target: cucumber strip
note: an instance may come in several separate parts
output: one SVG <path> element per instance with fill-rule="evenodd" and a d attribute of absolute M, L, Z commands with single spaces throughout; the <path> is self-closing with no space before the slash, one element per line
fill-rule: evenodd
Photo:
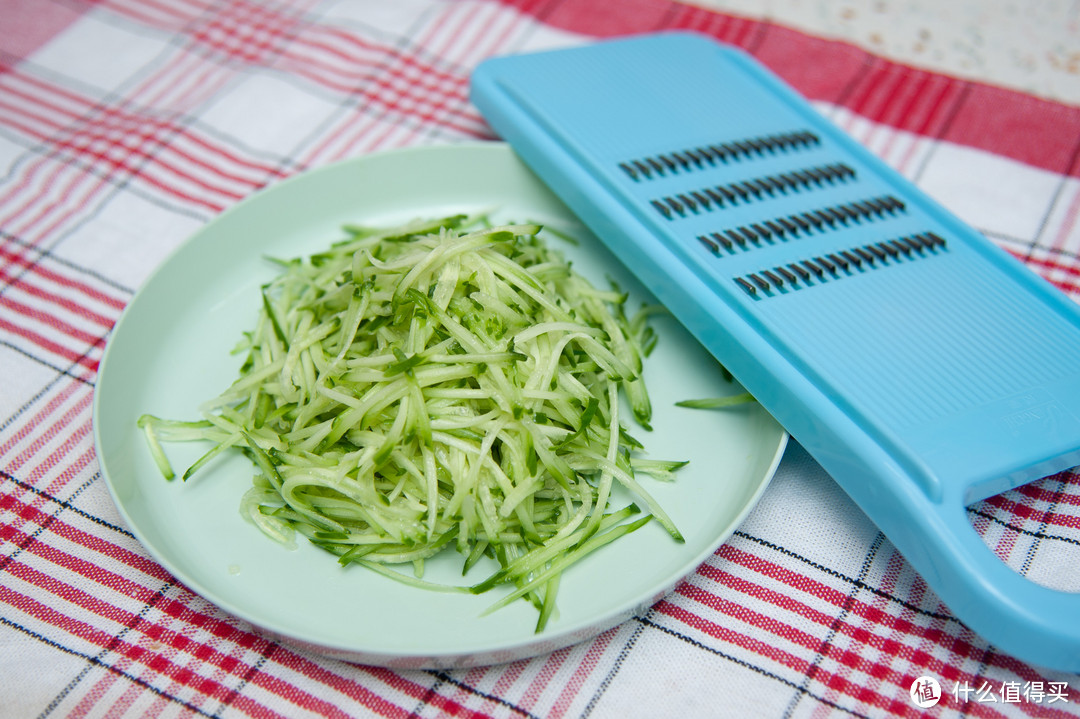
<path fill-rule="evenodd" d="M 489 607 L 482 615 L 486 615 L 533 591 L 540 585 L 563 572 L 567 567 L 603 546 L 643 526 L 653 519 L 649 514 L 642 518 L 628 524 L 621 524 L 605 532 L 594 535 L 587 540 L 574 550 L 564 555 L 555 561 L 546 569 Z"/>
<path fill-rule="evenodd" d="M 611 462 L 606 458 L 593 455 L 582 454 L 583 457 L 588 457 L 594 461 L 596 466 L 606 472 L 610 472 L 614 478 L 645 503 L 649 509 L 660 523 L 677 542 L 685 542 L 684 538 L 671 519 L 658 503 L 644 489 L 630 473 L 619 467 L 617 462 Z"/>
<path fill-rule="evenodd" d="M 239 443 L 243 436 L 243 432 L 236 432 L 225 440 L 217 444 L 204 454 L 183 473 L 182 480 L 186 481 L 207 463 L 225 450 Z"/>
<path fill-rule="evenodd" d="M 676 406 L 698 409 L 716 409 L 736 406 L 757 401 L 750 393 L 741 393 L 730 396 L 715 398 L 684 400 L 676 402 Z"/>
<path fill-rule="evenodd" d="M 442 584 L 419 579 L 414 576 L 405 575 L 390 568 L 381 563 L 369 561 L 361 557 L 353 561 L 369 570 L 409 586 L 429 591 L 448 593 L 467 593 L 469 588 L 459 586 Z"/>
<path fill-rule="evenodd" d="M 534 631 L 536 633 L 540 633 L 545 629 L 548 622 L 555 611 L 556 605 L 555 600 L 562 574 L 558 573 L 553 576 L 544 584 L 543 591 L 543 598 L 537 622 Z"/>
<path fill-rule="evenodd" d="M 155 418 L 149 415 L 142 415 L 137 422 L 137 426 L 143 429 L 145 438 L 151 452 L 151 455 L 156 465 L 166 480 L 171 480 L 175 478 L 175 473 L 165 453 L 158 440 L 157 433 L 155 429 Z"/>
<path fill-rule="evenodd" d="M 663 481 L 674 481 L 676 478 L 674 471 L 684 466 L 688 463 L 683 461 L 655 460 L 635 457 L 631 457 L 629 461 L 631 467 L 635 472 L 639 472 L 647 474 L 655 479 Z"/>

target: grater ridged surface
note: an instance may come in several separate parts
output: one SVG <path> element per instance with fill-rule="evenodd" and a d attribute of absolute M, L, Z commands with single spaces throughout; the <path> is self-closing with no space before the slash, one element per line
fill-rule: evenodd
<path fill-rule="evenodd" d="M 943 257 L 914 266 L 899 266 L 823 286 L 820 291 L 794 294 L 759 304 L 762 320 L 828 382 L 837 394 L 850 395 L 881 421 L 902 430 L 938 421 L 1005 395 L 1017 393 L 1066 377 L 1076 362 L 1065 339 L 1076 331 L 1064 322 L 1026 323 L 1022 319 L 1035 309 L 1018 303 L 1006 293 L 986 293 L 987 274 L 971 263 Z M 989 362 L 972 361 L 976 353 L 992 352 Z M 1001 318 L 1013 318 L 1006 326 Z"/>

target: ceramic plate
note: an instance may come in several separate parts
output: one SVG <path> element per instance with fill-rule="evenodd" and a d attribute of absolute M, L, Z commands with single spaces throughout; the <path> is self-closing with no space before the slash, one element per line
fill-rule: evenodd
<path fill-rule="evenodd" d="M 259 286 L 275 274 L 265 256 L 290 257 L 313 253 L 340 237 L 342 224 L 392 225 L 415 218 L 491 209 L 498 220 L 537 220 L 581 239 L 577 247 L 557 242 L 578 270 L 600 284 L 612 277 L 632 293 L 631 308 L 651 298 L 502 143 L 483 143 L 412 149 L 367 156 L 309 172 L 270 187 L 222 214 L 178 249 L 136 295 L 113 332 L 102 363 L 95 398 L 95 438 L 102 471 L 121 515 L 149 553 L 192 591 L 270 635 L 331 656 L 393 667 L 442 667 L 492 664 L 538 655 L 590 638 L 652 605 L 716 550 L 744 518 L 771 479 L 788 438 L 780 426 L 756 404 L 722 412 L 675 408 L 676 400 L 731 394 L 742 390 L 725 380 L 716 362 L 671 318 L 658 318 L 659 345 L 645 367 L 655 412 L 652 432 L 632 428 L 652 458 L 690 460 L 674 484 L 641 478 L 683 532 L 687 542 L 678 545 L 654 522 L 610 545 L 568 570 L 559 589 L 558 614 L 543 633 L 534 635 L 535 609 L 523 600 L 486 616 L 480 615 L 500 594 L 439 593 L 406 586 L 358 567 L 340 568 L 332 556 L 302 541 L 294 551 L 278 545 L 241 518 L 237 507 L 253 473 L 249 462 L 239 455 L 217 462 L 187 482 L 163 480 L 151 460 L 135 422 L 143 412 L 174 419 L 197 419 L 199 403 L 220 393 L 235 377 L 242 357 L 229 353 L 259 311 Z M 427 563 L 425 579 L 471 584 L 486 576 L 491 567 L 478 565 L 462 580 L 460 555 L 450 551 Z M 174 443 L 165 447 L 175 467 L 184 468 L 207 447 Z M 632 498 L 618 494 L 612 501 L 626 504 Z"/>

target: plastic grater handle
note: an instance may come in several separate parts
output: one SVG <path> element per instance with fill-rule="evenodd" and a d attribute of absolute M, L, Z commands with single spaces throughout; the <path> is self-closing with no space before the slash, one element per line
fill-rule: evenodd
<path fill-rule="evenodd" d="M 892 498 L 908 505 L 907 511 L 877 512 L 874 519 L 880 528 L 931 587 L 951 612 L 973 631 L 989 639 L 995 648 L 1026 662 L 1053 670 L 1080 672 L 1080 594 L 1053 589 L 1033 582 L 1006 565 L 981 538 L 968 520 L 963 492 L 954 490 L 936 503 L 919 491 Z M 858 504 L 863 498 L 849 481 L 846 486 Z"/>
<path fill-rule="evenodd" d="M 937 556 L 933 559 L 942 565 L 940 571 L 953 573 L 952 577 L 944 576 L 938 585 L 944 600 L 967 620 L 974 630 L 985 635 L 990 634 L 989 627 L 1007 625 L 994 632 L 999 647 L 1006 652 L 1035 663 L 1045 662 L 1054 667 L 1069 667 L 1074 672 L 1080 670 L 1080 594 L 1055 590 L 1032 582 L 1008 567 L 982 540 L 968 522 L 962 504 L 958 502 L 938 507 L 944 519 L 943 524 L 953 530 L 934 537 L 930 549 L 940 541 L 942 562 Z M 950 596 L 953 583 L 960 585 L 958 596 L 980 595 L 981 599 L 970 606 L 961 606 L 964 600 Z"/>

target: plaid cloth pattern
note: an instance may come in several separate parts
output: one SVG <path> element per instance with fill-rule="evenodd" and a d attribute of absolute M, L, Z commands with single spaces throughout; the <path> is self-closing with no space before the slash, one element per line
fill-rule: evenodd
<path fill-rule="evenodd" d="M 942 685 L 935 716 L 1080 716 L 1080 676 L 1041 671 L 996 651 L 952 616 L 891 545 L 794 442 L 759 506 L 717 554 L 651 610 L 584 644 L 511 665 L 452 671 L 394 671 L 333 661 L 268 640 L 187 590 L 148 557 L 119 519 L 99 472 L 91 435 L 91 405 L 97 368 L 111 328 L 146 276 L 197 227 L 259 188 L 311 167 L 382 149 L 493 137 L 468 98 L 469 71 L 484 57 L 667 28 L 693 29 L 747 49 L 813 100 L 822 111 L 925 190 L 1076 300 L 1080 295 L 1080 109 L 891 63 L 853 47 L 802 35 L 792 30 L 663 0 L 592 3 L 587 0 L 301 0 L 297 2 L 185 0 L 0 0 L 0 568 L 0 716 L 654 717 L 663 716 L 865 717 L 922 715 L 908 694 L 916 677 L 931 676 Z M 1002 559 L 1037 582 L 1080 592 L 1080 475 L 1068 471 L 971 506 L 971 523 Z"/>

